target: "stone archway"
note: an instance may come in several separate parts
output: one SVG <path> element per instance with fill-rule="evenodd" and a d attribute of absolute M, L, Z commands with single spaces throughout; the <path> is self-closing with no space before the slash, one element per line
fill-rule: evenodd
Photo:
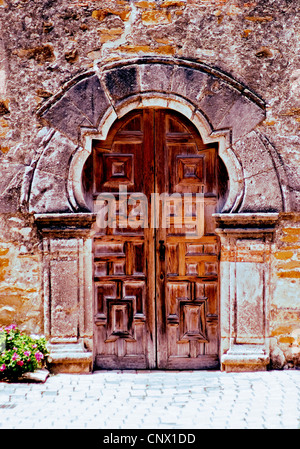
<path fill-rule="evenodd" d="M 37 224 L 42 231 L 44 246 L 44 277 L 45 333 L 51 339 L 53 367 L 58 370 L 90 370 L 93 356 L 92 306 L 93 302 L 91 257 L 92 251 L 92 238 L 91 229 L 93 218 L 84 199 L 81 183 L 82 169 L 91 151 L 93 138 L 104 139 L 114 121 L 133 109 L 149 107 L 162 107 L 172 109 L 186 116 L 197 128 L 204 142 L 218 142 L 220 155 L 229 173 L 229 195 L 223 210 L 215 216 L 222 242 L 221 264 L 221 360 L 223 369 L 265 369 L 269 360 L 268 337 L 268 276 L 273 233 L 279 211 L 288 210 L 289 200 L 285 188 L 285 180 L 275 153 L 254 128 L 265 118 L 264 102 L 239 82 L 220 71 L 200 63 L 173 59 L 148 57 L 116 62 L 100 67 L 73 80 L 38 112 L 45 124 L 40 154 L 26 173 L 23 188 L 23 200 L 30 212 L 35 214 Z M 273 195 L 266 193 L 265 184 L 269 185 Z M 248 280 L 255 279 L 255 285 Z"/>

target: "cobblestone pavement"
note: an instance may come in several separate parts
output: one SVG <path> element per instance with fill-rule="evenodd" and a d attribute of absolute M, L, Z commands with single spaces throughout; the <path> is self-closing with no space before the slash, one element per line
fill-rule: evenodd
<path fill-rule="evenodd" d="M 5 429 L 65 429 L 69 428 L 116 429 L 260 429 L 300 429 L 300 370 L 295 370 L 252 373 L 227 373 L 216 371 L 198 371 L 172 372 L 152 371 L 130 372 L 102 371 L 87 375 L 78 375 L 60 374 L 49 377 L 45 383 L 0 383 L 0 428 Z"/>

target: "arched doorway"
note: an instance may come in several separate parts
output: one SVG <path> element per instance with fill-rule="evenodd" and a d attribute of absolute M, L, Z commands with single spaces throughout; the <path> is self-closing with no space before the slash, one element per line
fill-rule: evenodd
<path fill-rule="evenodd" d="M 226 176 L 218 176 L 214 192 L 206 192 L 202 204 L 207 212 L 206 203 L 213 202 L 218 213 L 214 215 L 217 225 L 215 232 L 221 241 L 220 267 L 216 281 L 220 280 L 218 319 L 221 323 L 219 336 L 221 369 L 230 370 L 266 369 L 270 355 L 268 318 L 271 293 L 269 278 L 273 237 L 279 211 L 289 210 L 289 194 L 286 188 L 286 178 L 278 158 L 261 136 L 257 126 L 265 117 L 265 104 L 257 95 L 224 72 L 200 63 L 173 58 L 144 57 L 139 59 L 115 61 L 75 78 L 38 110 L 43 125 L 39 152 L 26 171 L 22 186 L 22 207 L 32 214 L 41 233 L 43 248 L 44 330 L 51 343 L 52 370 L 56 371 L 85 372 L 90 370 L 93 360 L 105 352 L 98 351 L 99 332 L 108 322 L 108 314 L 94 311 L 95 272 L 95 242 L 93 224 L 95 220 L 93 193 L 117 193 L 112 190 L 94 190 L 92 155 L 103 148 L 110 178 L 102 182 L 126 186 L 128 195 L 133 193 L 130 186 L 137 172 L 129 150 L 124 146 L 124 152 L 118 150 L 125 159 L 114 162 L 112 149 L 107 144 L 129 113 L 151 110 L 156 117 L 160 108 L 178 111 L 178 123 L 194 137 L 196 148 L 199 142 L 218 148 L 219 157 L 214 167 Z M 205 361 L 205 352 L 191 357 L 198 343 L 207 348 L 207 343 L 196 339 L 203 322 L 208 336 L 208 321 L 203 321 L 203 308 L 196 304 L 193 309 L 189 306 L 195 297 L 195 287 L 187 304 L 176 299 L 171 304 L 180 304 L 180 314 L 168 312 L 169 305 L 154 294 L 153 314 L 150 321 L 135 312 L 133 300 L 119 304 L 115 302 L 124 298 L 124 284 L 120 282 L 108 310 L 114 312 L 109 331 L 117 343 L 110 345 L 109 356 L 117 354 L 115 348 L 119 346 L 127 367 L 130 360 L 138 360 L 141 350 L 127 335 L 134 335 L 136 327 L 144 338 L 138 340 L 145 350 L 140 366 L 171 366 L 168 361 L 179 361 L 184 358 L 184 367 L 188 368 L 187 360 Z M 152 256 L 152 271 L 140 274 L 157 289 L 160 263 L 166 267 L 169 259 L 182 270 L 190 261 L 188 286 L 199 267 L 197 260 L 204 262 L 205 248 L 184 256 L 180 232 L 173 236 L 175 248 L 172 254 L 166 234 L 161 238 L 158 228 L 151 235 L 148 228 L 143 228 L 140 236 L 127 234 L 127 240 L 137 241 L 139 248 L 145 250 L 145 242 L 152 242 L 152 249 L 146 259 L 146 269 Z M 152 186 L 161 186 L 167 178 L 171 187 L 174 172 L 181 187 L 189 180 L 189 187 L 202 175 L 194 160 L 206 150 L 200 145 L 200 150 L 179 162 L 180 157 L 164 165 L 168 170 L 163 179 L 159 175 L 163 165 L 155 146 L 155 164 L 149 172 L 146 162 L 139 174 L 140 180 L 152 179 Z M 111 273 L 115 278 L 131 267 L 125 254 L 134 247 L 125 240 L 122 264 L 114 263 L 112 251 L 100 260 L 100 281 L 108 280 Z M 175 142 L 169 142 L 162 129 L 154 127 L 154 134 L 149 133 L 157 146 L 161 134 L 164 147 L 176 148 Z M 170 359 L 175 332 L 189 338 L 173 345 L 179 350 Z M 165 243 L 165 261 L 158 260 L 160 239 Z M 118 235 L 116 231 L 110 235 L 98 234 L 100 241 L 111 238 L 112 245 Z M 189 319 L 190 327 L 179 326 L 181 316 Z M 157 355 L 160 350 L 163 355 L 168 354 L 164 365 Z M 162 273 L 164 286 L 169 274 L 165 269 Z M 172 280 L 180 281 L 181 274 L 175 272 Z M 140 256 L 132 257 L 128 258 L 132 265 Z M 160 329 L 165 332 L 163 340 L 158 338 Z M 128 323 L 122 319 L 130 310 Z M 130 131 L 143 134 L 144 128 Z M 161 82 L 153 75 L 159 71 Z M 146 305 L 153 304 L 147 295 Z M 129 290 L 128 296 L 132 298 L 136 295 Z M 256 287 L 249 289 L 248 280 Z M 160 312 L 166 320 L 158 320 Z M 189 298 L 179 291 L 180 298 Z M 173 195 L 171 189 L 164 192 Z M 184 190 L 175 194 L 184 195 Z M 95 323 L 97 313 L 99 321 Z"/>
<path fill-rule="evenodd" d="M 195 127 L 183 116 L 170 110 L 146 108 L 132 111 L 114 124 L 105 141 L 94 140 L 92 153 L 84 166 L 83 183 L 87 202 L 97 215 L 94 243 L 94 289 L 95 293 L 94 326 L 95 367 L 109 369 L 142 369 L 149 368 L 172 369 L 206 369 L 219 367 L 219 312 L 218 291 L 219 269 L 219 244 L 212 214 L 220 210 L 226 199 L 228 177 L 224 165 L 218 155 L 217 143 L 205 145 Z"/>

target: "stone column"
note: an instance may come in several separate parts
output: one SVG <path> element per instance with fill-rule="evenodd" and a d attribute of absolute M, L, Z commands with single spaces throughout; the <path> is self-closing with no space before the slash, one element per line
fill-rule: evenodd
<path fill-rule="evenodd" d="M 93 358 L 93 311 L 92 238 L 91 234 L 92 214 L 39 214 L 34 217 L 42 235 L 43 245 L 43 272 L 44 294 L 44 320 L 45 334 L 49 342 L 50 354 L 49 360 L 51 372 L 78 372 L 82 373 L 91 371 Z"/>
<path fill-rule="evenodd" d="M 270 271 L 271 255 L 275 225 L 278 219 L 278 213 L 245 213 L 243 214 L 215 214 L 217 232 L 221 240 L 220 280 L 221 338 L 221 363 L 222 369 L 228 372 L 233 371 L 247 371 L 266 370 L 269 363 L 269 320 L 270 288 Z"/>

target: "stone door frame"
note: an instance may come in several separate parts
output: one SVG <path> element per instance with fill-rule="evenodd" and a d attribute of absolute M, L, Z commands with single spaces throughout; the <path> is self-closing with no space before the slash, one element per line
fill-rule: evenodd
<path fill-rule="evenodd" d="M 92 139 L 104 139 L 114 121 L 133 109 L 148 107 L 170 108 L 186 116 L 196 127 L 205 143 L 218 142 L 220 154 L 229 174 L 229 194 L 223 210 L 215 216 L 222 245 L 221 255 L 221 363 L 224 370 L 242 370 L 265 369 L 269 363 L 268 326 L 270 295 L 268 284 L 273 237 L 279 212 L 290 210 L 286 178 L 275 150 L 258 131 L 258 125 L 265 117 L 265 106 L 263 101 L 246 87 L 223 72 L 200 63 L 176 59 L 146 57 L 120 61 L 97 67 L 95 71 L 87 73 L 73 80 L 43 106 L 38 114 L 45 126 L 39 134 L 40 152 L 25 173 L 23 185 L 22 207 L 34 214 L 43 240 L 43 257 L 45 334 L 51 341 L 53 371 L 88 371 L 92 369 L 93 356 L 93 332 L 92 327 L 93 291 L 91 265 L 92 258 L 93 216 L 85 203 L 81 182 L 83 166 L 92 149 Z M 71 294 L 64 289 L 63 285 L 71 285 L 76 277 L 77 283 Z M 248 277 L 256 280 L 255 288 L 246 281 Z M 264 188 L 268 182 L 269 192 Z"/>

